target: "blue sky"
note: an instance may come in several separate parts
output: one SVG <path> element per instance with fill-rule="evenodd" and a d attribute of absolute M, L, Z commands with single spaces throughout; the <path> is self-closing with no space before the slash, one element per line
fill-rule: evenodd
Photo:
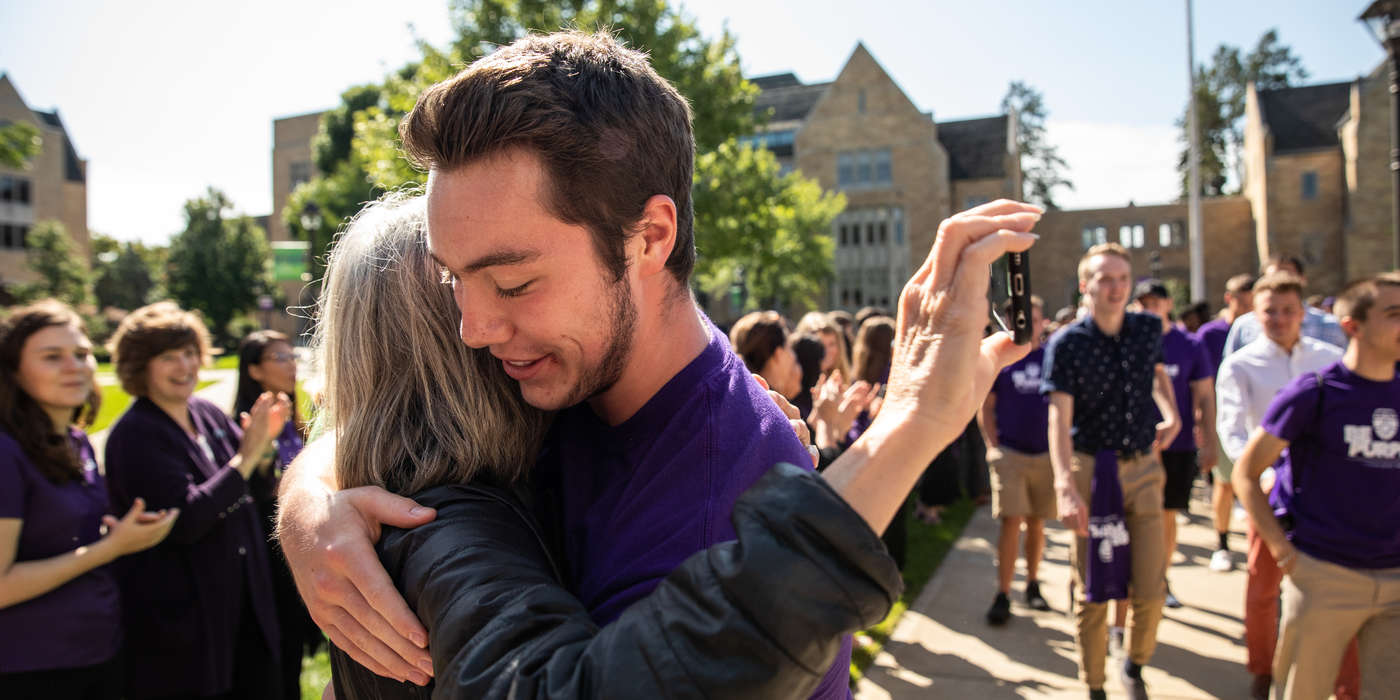
<path fill-rule="evenodd" d="M 271 209 L 271 119 L 328 108 L 348 85 L 376 80 L 415 56 L 414 36 L 441 45 L 450 37 L 445 0 L 214 3 L 167 0 L 133 3 L 60 0 L 32 3 L 4 0 L 0 4 L 0 65 L 33 108 L 60 110 L 80 154 L 89 160 L 89 227 L 122 238 L 162 242 L 182 227 L 181 203 L 212 185 L 224 190 L 245 213 L 262 214 Z M 1061 196 L 1065 207 L 1110 206 L 1168 200 L 1175 195 L 1176 120 L 1187 96 L 1185 14 L 1183 2 L 1052 2 L 1041 0 L 886 2 L 691 0 L 684 6 L 709 36 L 726 26 L 736 37 L 746 75 L 792 71 L 805 81 L 830 81 L 861 40 L 917 105 L 941 120 L 995 113 L 1010 80 L 1024 80 L 1043 92 L 1050 114 L 1050 138 L 1068 159 L 1077 191 Z M 1248 48 L 1271 26 L 1303 59 L 1313 82 L 1347 81 L 1371 70 L 1384 56 L 1356 17 L 1367 3 L 1361 0 L 1272 2 L 1237 0 L 1195 3 L 1196 53 L 1203 60 L 1222 42 Z"/>

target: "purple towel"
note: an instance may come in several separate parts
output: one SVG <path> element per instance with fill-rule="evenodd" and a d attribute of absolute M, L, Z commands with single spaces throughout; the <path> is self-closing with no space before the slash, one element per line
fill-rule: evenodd
<path fill-rule="evenodd" d="M 1100 603 L 1128 597 L 1128 587 L 1131 577 L 1131 558 L 1130 541 L 1124 514 L 1123 496 L 1118 474 L 1117 455 L 1112 451 L 1101 451 L 1096 454 L 1091 489 L 1086 581 L 1086 597 L 1088 601 Z"/>

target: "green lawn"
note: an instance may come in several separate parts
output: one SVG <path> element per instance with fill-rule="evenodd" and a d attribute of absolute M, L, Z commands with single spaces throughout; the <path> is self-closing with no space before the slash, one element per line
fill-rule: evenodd
<path fill-rule="evenodd" d="M 331 679 L 331 671 L 327 649 L 322 648 L 314 656 L 306 657 L 303 662 L 300 680 L 301 684 L 301 700 L 320 700 L 324 688 Z"/>
<path fill-rule="evenodd" d="M 941 523 L 934 525 L 928 525 L 912 517 L 912 498 L 906 516 L 910 518 L 907 531 L 906 564 L 902 573 L 905 585 L 904 593 L 882 622 L 856 635 L 851 664 L 851 683 L 856 683 L 884 646 L 900 618 L 917 597 L 960 535 L 976 508 L 970 501 L 963 500 L 943 510 Z"/>

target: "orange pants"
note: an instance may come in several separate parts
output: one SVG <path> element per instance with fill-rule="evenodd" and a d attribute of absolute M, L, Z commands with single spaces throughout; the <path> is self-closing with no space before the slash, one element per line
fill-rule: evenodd
<path fill-rule="evenodd" d="M 1247 669 L 1251 675 L 1272 675 L 1275 652 L 1278 640 L 1279 600 L 1283 574 L 1265 543 L 1250 524 L 1247 531 L 1248 550 L 1247 567 L 1248 573 L 1244 616 L 1245 638 L 1247 649 Z M 1353 638 L 1349 644 L 1338 673 L 1334 690 L 1336 700 L 1354 700 L 1359 697 L 1360 676 L 1357 640 Z"/>

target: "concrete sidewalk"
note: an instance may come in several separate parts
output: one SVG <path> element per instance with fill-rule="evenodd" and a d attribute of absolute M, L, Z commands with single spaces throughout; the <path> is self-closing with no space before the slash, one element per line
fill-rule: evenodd
<path fill-rule="evenodd" d="M 882 700 L 890 698 L 1086 698 L 1088 689 L 1078 680 L 1073 620 L 1067 616 L 1069 534 L 1055 523 L 1047 527 L 1047 549 L 1040 573 L 1042 592 L 1056 610 L 1039 614 L 1023 606 L 1024 564 L 1020 563 L 1012 590 L 1013 618 L 1004 628 L 990 627 L 983 617 L 995 593 L 995 543 L 999 527 L 986 507 L 979 509 L 928 585 L 898 624 L 890 640 L 857 688 L 857 700 Z M 1172 589 L 1186 607 L 1165 611 L 1153 660 L 1144 673 L 1152 698 L 1234 698 L 1247 696 L 1250 678 L 1245 670 L 1242 617 L 1245 585 L 1243 522 L 1235 520 L 1231 544 L 1238 565 L 1232 573 L 1213 573 L 1207 567 L 1216 539 L 1201 481 L 1191 505 L 1191 524 L 1179 526 L 1178 556 L 1168 572 Z M 1107 691 L 1111 697 L 1124 697 L 1116 677 L 1120 658 L 1109 659 Z"/>

